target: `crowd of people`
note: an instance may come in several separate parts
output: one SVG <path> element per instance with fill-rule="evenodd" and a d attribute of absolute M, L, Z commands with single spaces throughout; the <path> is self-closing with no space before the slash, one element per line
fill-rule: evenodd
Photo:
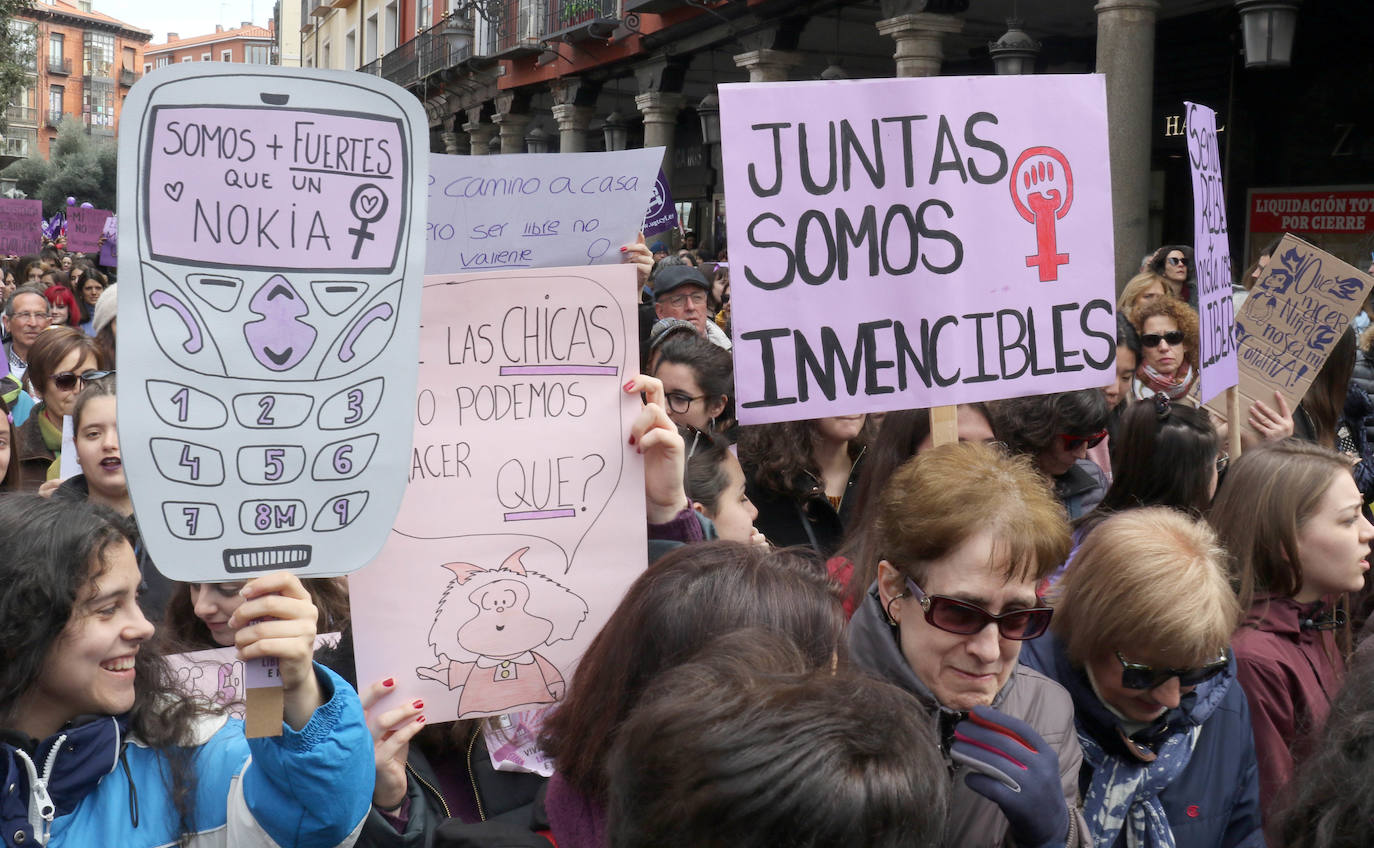
<path fill-rule="evenodd" d="M 1171 244 L 1148 256 L 1119 296 L 1116 368 L 1110 386 L 957 407 L 957 443 L 937 445 L 927 408 L 743 427 L 735 419 L 728 256 L 637 241 L 621 251 L 639 272 L 641 373 L 624 387 L 644 400 L 628 441 L 644 458 L 650 561 L 585 651 L 561 701 L 544 715 L 537 740 L 553 775 L 496 769 L 491 754 L 509 728 L 489 718 L 434 725 L 402 676 L 356 680 L 346 580 L 273 574 L 236 582 L 181 584 L 164 579 L 140 538 L 119 451 L 114 341 L 116 288 L 90 263 L 52 251 L 4 264 L 5 428 L 0 433 L 0 836 L 5 845 L 561 846 L 1122 846 L 1338 848 L 1366 844 L 1374 803 L 1365 773 L 1374 745 L 1374 647 L 1370 588 L 1374 339 L 1347 328 L 1299 404 L 1258 402 L 1234 423 L 1198 406 L 1198 322 L 1191 248 Z M 243 658 L 276 657 L 284 684 L 283 734 L 254 740 L 218 705 L 182 691 L 168 655 L 234 645 Z M 61 473 L 63 418 L 71 417 L 79 474 Z M 1243 455 L 1226 450 L 1231 426 L 1242 428 Z M 316 650 L 316 635 L 340 632 L 338 646 Z"/>

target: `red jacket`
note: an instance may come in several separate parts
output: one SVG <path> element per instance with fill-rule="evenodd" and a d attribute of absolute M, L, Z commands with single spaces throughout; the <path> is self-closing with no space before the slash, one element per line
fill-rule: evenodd
<path fill-rule="evenodd" d="M 1277 794 L 1292 776 L 1295 749 L 1301 752 L 1310 735 L 1322 730 L 1332 700 L 1341 685 L 1346 667 L 1331 630 L 1314 627 L 1323 603 L 1301 604 L 1287 597 L 1262 597 L 1257 599 L 1232 641 L 1240 679 L 1249 703 L 1261 781 L 1261 802 L 1267 820 Z"/>

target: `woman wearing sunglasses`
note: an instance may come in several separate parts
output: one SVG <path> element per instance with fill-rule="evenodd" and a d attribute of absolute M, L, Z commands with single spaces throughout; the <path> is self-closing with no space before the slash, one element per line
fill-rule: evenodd
<path fill-rule="evenodd" d="M 1172 400 L 1196 405 L 1199 372 L 1196 355 L 1199 348 L 1199 326 L 1197 313 L 1186 304 L 1171 298 L 1162 298 L 1148 304 L 1137 311 L 1135 325 L 1139 333 L 1142 355 L 1132 387 L 1132 398 L 1136 400 L 1150 399 L 1157 393 L 1166 393 Z"/>
<path fill-rule="evenodd" d="M 1148 266 L 1149 270 L 1166 281 L 1172 296 L 1188 304 L 1196 310 L 1198 306 L 1198 297 L 1193 249 L 1186 245 L 1166 245 L 1155 252 Z"/>
<path fill-rule="evenodd" d="M 1224 554 L 1208 526 L 1172 509 L 1149 507 L 1110 516 L 1079 548 L 1074 565 L 1055 589 L 1052 633 L 1027 645 L 1020 660 L 1062 684 L 1073 697 L 1074 721 L 1082 748 L 1083 815 L 1096 846 L 1175 846 L 1179 848 L 1232 848 L 1262 845 L 1258 772 L 1245 695 L 1237 681 L 1228 646 L 1241 611 L 1225 571 Z"/>
<path fill-rule="evenodd" d="M 1099 388 L 1078 391 L 1013 398 L 994 405 L 995 430 L 1012 452 L 1032 457 L 1036 467 L 1054 487 L 1054 492 L 1066 509 L 1070 519 L 1076 519 L 1092 510 L 1102 499 L 1108 482 L 1103 470 L 1088 457 L 1088 451 L 1106 441 L 1110 413 L 1105 396 Z"/>
<path fill-rule="evenodd" d="M 1266 813 L 1292 775 L 1295 749 L 1300 755 L 1323 726 L 1332 700 L 1343 680 L 1351 640 L 1346 611 L 1348 595 L 1364 587 L 1374 528 L 1361 512 L 1364 501 L 1354 481 L 1348 460 L 1333 450 L 1291 439 L 1249 451 L 1231 464 L 1209 518 L 1232 557 L 1232 571 L 1246 616 L 1233 641 L 1241 681 L 1250 703 Z"/>
<path fill-rule="evenodd" d="M 77 396 L 85 382 L 105 374 L 94 340 L 79 330 L 69 327 L 55 327 L 42 332 L 29 349 L 25 381 L 40 401 L 18 431 L 17 458 L 23 469 L 25 491 L 36 492 L 46 481 L 53 480 L 50 490 L 57 486 L 64 417 L 71 414 Z"/>
<path fill-rule="evenodd" d="M 1020 848 L 1079 845 L 1083 828 L 1076 812 L 1081 751 L 1074 731 L 1072 704 L 1065 690 L 1042 675 L 1017 664 L 1023 641 L 1043 634 L 1053 613 L 1037 598 L 1036 587 L 1068 553 L 1069 533 L 1063 510 L 1028 459 L 1009 456 L 993 446 L 968 442 L 932 448 L 900 467 L 884 490 L 877 520 L 877 577 L 850 622 L 849 645 L 852 662 L 915 695 L 938 735 L 954 776 L 944 846 L 1014 845 Z"/>

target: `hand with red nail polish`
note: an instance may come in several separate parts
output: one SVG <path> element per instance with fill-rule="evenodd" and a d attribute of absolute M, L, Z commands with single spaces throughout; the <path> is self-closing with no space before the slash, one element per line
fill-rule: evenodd
<path fill-rule="evenodd" d="M 409 779 L 405 768 L 410 743 L 424 725 L 424 716 L 419 714 L 425 704 L 420 698 L 388 710 L 379 708 L 377 703 L 394 692 L 395 678 L 387 678 L 371 686 L 361 693 L 361 701 L 374 742 L 374 754 L 376 765 L 376 778 L 373 797 L 374 806 L 386 810 L 393 809 L 402 803 L 407 795 Z"/>

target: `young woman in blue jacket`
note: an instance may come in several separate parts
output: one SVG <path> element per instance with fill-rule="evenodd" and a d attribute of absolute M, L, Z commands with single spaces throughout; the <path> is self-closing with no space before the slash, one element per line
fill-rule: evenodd
<path fill-rule="evenodd" d="M 336 676 L 311 662 L 316 613 L 297 577 L 274 573 L 251 580 L 243 589 L 248 600 L 235 612 L 239 654 L 245 659 L 276 658 L 283 689 L 284 723 L 280 737 L 245 740 L 243 724 L 204 702 L 183 695 L 152 642 L 153 629 L 136 602 L 140 577 L 135 554 L 115 515 L 86 503 L 66 503 L 12 494 L 0 499 L 0 775 L 0 843 L 15 848 L 37 845 L 202 846 L 328 846 L 352 844 L 370 805 L 374 776 L 371 741 L 356 694 Z"/>

